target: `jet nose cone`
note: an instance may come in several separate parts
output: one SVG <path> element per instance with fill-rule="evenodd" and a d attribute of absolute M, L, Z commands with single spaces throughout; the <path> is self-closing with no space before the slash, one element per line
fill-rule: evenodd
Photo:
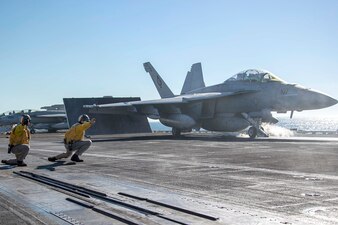
<path fill-rule="evenodd" d="M 315 103 L 320 108 L 324 108 L 329 107 L 338 103 L 338 101 L 330 96 L 327 95 L 323 93 L 315 91 L 312 91 L 313 95 L 313 99 Z"/>
<path fill-rule="evenodd" d="M 320 109 L 324 108 L 329 107 L 338 103 L 338 101 L 330 96 L 321 92 L 314 90 L 308 89 L 302 90 L 300 90 L 298 98 L 294 98 L 297 99 L 297 104 L 296 108 L 300 110 L 307 110 Z"/>
<path fill-rule="evenodd" d="M 332 106 L 338 103 L 338 100 L 335 99 L 329 96 L 327 96 L 327 100 L 326 101 L 328 105 L 327 107 Z"/>

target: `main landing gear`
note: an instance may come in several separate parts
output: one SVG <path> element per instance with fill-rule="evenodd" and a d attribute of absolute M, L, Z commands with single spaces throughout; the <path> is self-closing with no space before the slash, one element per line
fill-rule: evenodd
<path fill-rule="evenodd" d="M 172 135 L 175 137 L 180 137 L 181 135 L 181 130 L 177 128 L 174 128 L 173 126 L 172 131 Z"/>

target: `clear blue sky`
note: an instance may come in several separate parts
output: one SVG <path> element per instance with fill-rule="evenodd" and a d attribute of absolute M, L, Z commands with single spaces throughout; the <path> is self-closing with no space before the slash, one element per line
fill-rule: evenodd
<path fill-rule="evenodd" d="M 49 1 L 37 0 L 0 0 L 0 73 L 1 81 L 0 112 L 15 109 L 39 108 L 41 106 L 62 103 L 63 97 L 98 97 L 106 95 L 119 96 L 139 96 L 143 99 L 159 98 L 150 78 L 143 68 L 142 62 L 150 61 L 166 81 L 175 94 L 180 92 L 186 74 L 192 63 L 202 62 L 205 82 L 210 85 L 222 82 L 239 71 L 250 68 L 257 68 L 269 70 L 288 82 L 295 83 L 322 91 L 338 99 L 338 0 L 331 0 L 296 0 L 237 1 L 161 0 L 122 1 L 66 0 Z M 328 109 L 310 112 L 310 114 L 335 115 L 338 111 L 338 105 Z"/>

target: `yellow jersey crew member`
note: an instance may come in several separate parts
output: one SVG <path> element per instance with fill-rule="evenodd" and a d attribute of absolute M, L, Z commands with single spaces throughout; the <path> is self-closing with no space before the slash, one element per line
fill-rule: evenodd
<path fill-rule="evenodd" d="M 1 162 L 9 165 L 26 166 L 28 165 L 22 161 L 27 157 L 30 148 L 29 144 L 30 140 L 30 131 L 28 127 L 31 121 L 31 119 L 29 115 L 23 114 L 20 120 L 20 124 L 16 125 L 12 128 L 9 140 L 8 151 L 9 155 L 11 153 L 15 154 L 16 158 L 17 159 L 2 160 Z"/>
<path fill-rule="evenodd" d="M 85 114 L 79 116 L 78 123 L 74 124 L 65 134 L 64 143 L 66 149 L 66 153 L 63 153 L 53 157 L 49 157 L 48 160 L 52 162 L 63 158 L 67 158 L 71 155 L 74 150 L 75 152 L 71 158 L 72 161 L 77 162 L 84 162 L 78 157 L 81 156 L 91 145 L 92 141 L 90 140 L 84 140 L 85 131 L 93 125 L 96 121 L 96 119 L 94 118 L 90 120 L 89 116 Z"/>

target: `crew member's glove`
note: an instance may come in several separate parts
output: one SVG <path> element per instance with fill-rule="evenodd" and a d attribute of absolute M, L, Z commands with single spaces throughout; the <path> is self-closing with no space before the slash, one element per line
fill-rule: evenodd
<path fill-rule="evenodd" d="M 12 150 L 12 149 L 14 146 L 15 145 L 10 145 L 9 143 L 8 148 L 8 154 L 10 154 Z"/>

